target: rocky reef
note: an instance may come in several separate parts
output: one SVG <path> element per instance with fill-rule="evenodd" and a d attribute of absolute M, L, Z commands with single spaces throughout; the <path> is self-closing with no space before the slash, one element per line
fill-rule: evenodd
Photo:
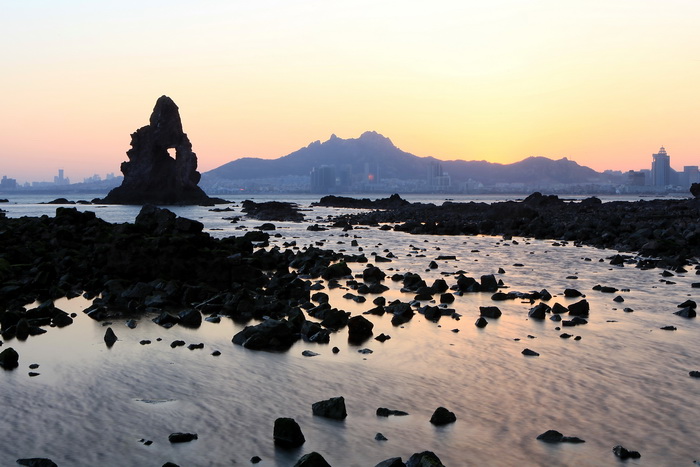
<path fill-rule="evenodd" d="M 161 96 L 157 101 L 150 119 L 150 124 L 140 128 L 131 135 L 131 149 L 127 151 L 128 161 L 121 163 L 121 170 L 125 177 L 120 187 L 114 188 L 101 202 L 109 204 L 129 204 L 184 205 L 199 204 L 210 205 L 222 200 L 209 198 L 198 185 L 201 176 L 197 169 L 197 157 L 187 136 L 183 131 L 182 125 L 177 105 L 168 96 Z M 175 158 L 171 156 L 168 150 L 174 150 Z"/>

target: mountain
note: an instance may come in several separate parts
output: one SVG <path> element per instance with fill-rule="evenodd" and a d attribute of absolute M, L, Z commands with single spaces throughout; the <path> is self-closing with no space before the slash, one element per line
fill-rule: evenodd
<path fill-rule="evenodd" d="M 557 160 L 541 157 L 529 157 L 514 164 L 501 164 L 484 161 L 442 160 L 431 157 L 419 157 L 397 148 L 389 139 L 371 130 L 354 139 L 343 139 L 333 135 L 325 142 L 317 141 L 286 156 L 274 160 L 247 157 L 235 160 L 203 174 L 203 183 L 211 184 L 217 181 L 242 181 L 304 176 L 308 177 L 313 168 L 324 166 L 349 169 L 352 174 L 377 174 L 381 180 L 394 179 L 427 181 L 429 169 L 437 164 L 450 175 L 452 186 L 470 180 L 487 185 L 499 183 L 515 183 L 548 185 L 557 184 L 590 183 L 600 182 L 603 178 L 602 174 L 564 158 Z"/>

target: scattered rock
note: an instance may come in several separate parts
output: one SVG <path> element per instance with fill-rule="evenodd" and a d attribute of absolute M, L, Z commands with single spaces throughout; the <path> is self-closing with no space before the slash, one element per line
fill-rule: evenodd
<path fill-rule="evenodd" d="M 179 443 L 190 442 L 198 439 L 198 435 L 195 433 L 188 433 L 176 432 L 169 435 L 168 439 L 170 443 Z"/>
<path fill-rule="evenodd" d="M 104 341 L 107 346 L 111 348 L 118 339 L 111 327 L 108 327 L 105 333 L 104 337 Z"/>
<path fill-rule="evenodd" d="M 619 458 L 623 460 L 630 458 L 635 459 L 641 458 L 641 454 L 637 451 L 631 451 L 627 449 L 620 445 L 617 445 L 612 448 L 613 453 Z"/>
<path fill-rule="evenodd" d="M 537 356 L 541 355 L 539 353 L 528 348 L 525 348 L 521 353 L 526 356 Z"/>
<path fill-rule="evenodd" d="M 312 404 L 312 411 L 313 415 L 339 420 L 344 420 L 347 416 L 345 402 L 343 397 L 339 396 Z"/>
<path fill-rule="evenodd" d="M 487 307 L 480 306 L 479 308 L 480 312 L 480 316 L 488 318 L 496 319 L 500 317 L 502 313 L 498 307 L 494 306 L 485 306 Z"/>
<path fill-rule="evenodd" d="M 488 321 L 482 316 L 476 320 L 475 325 L 479 328 L 483 328 L 487 326 L 488 325 Z"/>
<path fill-rule="evenodd" d="M 57 467 L 57 464 L 50 459 L 46 458 L 25 458 L 21 459 L 17 459 L 16 463 L 28 467 Z"/>
<path fill-rule="evenodd" d="M 274 423 L 273 437 L 276 445 L 289 449 L 298 447 L 305 443 L 305 438 L 297 422 L 292 418 L 277 418 Z"/>
<path fill-rule="evenodd" d="M 420 453 L 416 453 L 411 456 L 406 463 L 406 467 L 444 467 L 444 466 L 438 457 L 432 452 L 428 451 L 425 451 Z"/>
<path fill-rule="evenodd" d="M 437 426 L 445 425 L 456 421 L 456 416 L 454 413 L 443 407 L 438 407 L 434 412 L 429 422 Z"/>
<path fill-rule="evenodd" d="M 377 433 L 374 438 L 375 440 L 380 441 L 387 441 L 388 439 L 381 433 Z"/>
<path fill-rule="evenodd" d="M 394 410 L 386 408 L 378 408 L 376 412 L 376 416 L 388 417 L 392 415 L 397 416 L 404 416 L 408 415 L 408 413 L 403 411 L 398 410 Z"/>
<path fill-rule="evenodd" d="M 9 347 L 0 352 L 0 367 L 6 370 L 11 370 L 18 367 L 19 355 L 12 347 Z"/>
<path fill-rule="evenodd" d="M 565 436 L 561 433 L 555 430 L 549 430 L 537 436 L 537 439 L 547 443 L 560 443 L 564 442 L 573 443 L 581 443 L 586 442 L 578 437 Z"/>
<path fill-rule="evenodd" d="M 322 455 L 314 451 L 303 456 L 295 463 L 293 467 L 332 467 L 325 460 Z"/>

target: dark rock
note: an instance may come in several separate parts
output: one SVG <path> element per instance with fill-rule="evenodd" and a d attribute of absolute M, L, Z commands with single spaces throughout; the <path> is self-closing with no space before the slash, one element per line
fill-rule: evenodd
<path fill-rule="evenodd" d="M 695 308 L 686 307 L 674 312 L 674 314 L 685 318 L 692 318 L 696 317 L 697 314 Z"/>
<path fill-rule="evenodd" d="M 486 292 L 494 292 L 498 290 L 498 281 L 492 273 L 488 275 L 482 275 L 481 277 L 480 290 Z"/>
<path fill-rule="evenodd" d="M 174 340 L 170 345 L 171 348 L 181 347 L 185 345 L 186 344 L 185 341 L 181 340 Z"/>
<path fill-rule="evenodd" d="M 573 443 L 581 443 L 586 442 L 580 438 L 571 436 L 565 436 L 561 433 L 555 430 L 549 430 L 537 436 L 537 439 L 547 443 L 560 443 L 564 442 Z"/>
<path fill-rule="evenodd" d="M 107 346 L 108 347 L 112 347 L 117 340 L 118 340 L 117 337 L 111 327 L 108 327 L 105 333 L 104 337 L 104 341 Z"/>
<path fill-rule="evenodd" d="M 250 460 L 251 463 L 254 464 L 260 463 L 263 460 L 258 456 L 253 456 Z"/>
<path fill-rule="evenodd" d="M 112 189 L 102 202 L 110 204 L 154 204 L 161 205 L 184 204 L 211 204 L 215 201 L 208 197 L 198 185 L 201 176 L 197 170 L 197 159 L 190 142 L 183 130 L 177 106 L 168 96 L 161 96 L 157 101 L 148 125 L 141 128 L 131 135 L 131 149 L 127 151 L 128 161 L 121 163 L 121 170 L 125 177 L 120 187 Z M 175 159 L 169 155 L 168 149 L 175 149 Z"/>
<path fill-rule="evenodd" d="M 664 330 L 671 331 L 675 331 L 678 329 L 674 326 L 668 325 L 670 326 L 664 326 L 659 329 Z"/>
<path fill-rule="evenodd" d="M 403 459 L 399 457 L 395 457 L 393 458 L 387 459 L 375 465 L 377 466 L 374 467 L 405 467 L 406 464 L 401 460 Z"/>
<path fill-rule="evenodd" d="M 253 350 L 287 350 L 298 339 L 298 335 L 295 331 L 293 326 L 286 320 L 268 319 L 257 325 L 251 326 L 247 326 L 233 337 L 232 342 L 237 345 L 241 345 L 246 348 Z"/>
<path fill-rule="evenodd" d="M 328 266 L 322 274 L 322 278 L 328 280 L 334 279 L 338 279 L 352 274 L 352 272 L 345 262 L 342 261 Z"/>
<path fill-rule="evenodd" d="M 453 294 L 451 293 L 442 293 L 440 296 L 440 303 L 445 304 L 450 304 L 454 302 L 455 298 Z"/>
<path fill-rule="evenodd" d="M 590 306 L 586 299 L 580 301 L 572 304 L 568 306 L 569 314 L 572 316 L 588 316 L 590 310 Z"/>
<path fill-rule="evenodd" d="M 189 350 L 203 349 L 204 348 L 204 344 L 202 343 L 198 343 L 200 344 L 189 344 L 188 347 Z"/>
<path fill-rule="evenodd" d="M 383 280 L 387 275 L 379 268 L 375 266 L 368 266 L 362 273 L 363 280 L 367 282 L 379 282 Z"/>
<path fill-rule="evenodd" d="M 249 217 L 260 220 L 277 221 L 283 221 L 300 222 L 304 220 L 304 215 L 299 210 L 296 204 L 287 202 L 273 201 L 258 203 L 251 200 L 243 200 L 241 210 Z M 316 225 L 315 227 L 311 226 L 306 230 L 327 230 Z"/>
<path fill-rule="evenodd" d="M 525 348 L 521 353 L 526 356 L 537 356 L 541 355 L 539 353 L 528 348 Z"/>
<path fill-rule="evenodd" d="M 401 302 L 396 300 L 385 307 L 385 312 L 393 314 L 391 321 L 392 325 L 398 326 L 407 322 L 411 320 L 415 313 L 408 303 Z"/>
<path fill-rule="evenodd" d="M 482 316 L 476 320 L 475 325 L 479 328 L 483 328 L 487 326 L 488 325 L 488 321 Z"/>
<path fill-rule="evenodd" d="M 57 467 L 57 464 L 50 459 L 46 458 L 25 458 L 23 459 L 17 459 L 17 464 L 22 465 L 28 467 Z"/>
<path fill-rule="evenodd" d="M 567 297 L 572 298 L 579 297 L 583 295 L 580 291 L 571 288 L 567 288 L 564 292 L 564 296 Z"/>
<path fill-rule="evenodd" d="M 292 467 L 332 467 L 325 460 L 322 455 L 314 451 L 302 456 Z"/>
<path fill-rule="evenodd" d="M 481 306 L 479 307 L 480 311 L 480 316 L 495 319 L 499 318 L 502 314 L 502 313 L 498 307 L 493 306 L 489 306 L 485 307 Z"/>
<path fill-rule="evenodd" d="M 434 412 L 429 422 L 437 426 L 445 425 L 456 421 L 456 416 L 454 413 L 443 407 L 438 407 Z"/>
<path fill-rule="evenodd" d="M 168 439 L 170 443 L 181 443 L 193 441 L 198 439 L 198 435 L 195 433 L 187 433 L 177 432 L 169 435 Z"/>
<path fill-rule="evenodd" d="M 348 321 L 348 340 L 352 343 L 360 343 L 372 336 L 374 324 L 363 316 L 359 315 L 351 317 Z"/>
<path fill-rule="evenodd" d="M 0 352 L 0 367 L 6 370 L 11 370 L 18 367 L 19 355 L 12 347 L 9 347 Z"/>
<path fill-rule="evenodd" d="M 386 408 L 379 408 L 375 411 L 377 416 L 388 417 L 392 415 L 397 416 L 406 416 L 409 414 L 406 412 L 398 410 L 394 410 Z"/>
<path fill-rule="evenodd" d="M 432 452 L 428 451 L 425 451 L 420 453 L 416 453 L 411 456 L 406 463 L 406 467 L 444 467 L 444 465 L 436 455 Z"/>
<path fill-rule="evenodd" d="M 678 308 L 691 308 L 696 309 L 697 305 L 697 303 L 693 300 L 691 300 L 689 299 L 678 305 Z"/>
<path fill-rule="evenodd" d="M 339 420 L 346 419 L 347 415 L 344 398 L 340 396 L 312 404 L 312 412 L 314 415 Z"/>
<path fill-rule="evenodd" d="M 387 441 L 388 439 L 381 433 L 377 433 L 374 439 L 378 441 Z"/>
<path fill-rule="evenodd" d="M 151 320 L 158 325 L 168 328 L 171 327 L 179 322 L 179 318 L 170 314 L 166 312 L 162 312 L 159 316 Z"/>
<path fill-rule="evenodd" d="M 690 377 L 696 378 L 700 378 L 700 371 L 690 371 L 689 374 Z"/>
<path fill-rule="evenodd" d="M 318 356 L 319 354 L 310 350 L 305 350 L 303 351 L 302 352 L 302 356 L 309 357 Z"/>
<path fill-rule="evenodd" d="M 179 319 L 179 325 L 192 328 L 197 328 L 201 325 L 202 321 L 202 317 L 199 311 L 192 309 L 182 310 L 178 315 Z"/>
<path fill-rule="evenodd" d="M 276 445 L 289 449 L 298 447 L 305 443 L 305 438 L 297 422 L 292 418 L 277 418 L 274 423 L 273 437 Z"/>
<path fill-rule="evenodd" d="M 380 342 L 384 342 L 387 340 L 391 339 L 391 337 L 390 336 L 383 333 L 382 333 L 374 339 Z"/>
<path fill-rule="evenodd" d="M 627 449 L 620 445 L 617 445 L 612 448 L 613 453 L 619 458 L 623 460 L 631 458 L 636 459 L 641 458 L 641 454 L 637 451 L 631 451 Z"/>
<path fill-rule="evenodd" d="M 539 303 L 539 304 L 529 310 L 528 315 L 529 317 L 535 319 L 544 319 L 547 313 L 551 311 L 551 308 L 547 305 L 543 303 Z"/>

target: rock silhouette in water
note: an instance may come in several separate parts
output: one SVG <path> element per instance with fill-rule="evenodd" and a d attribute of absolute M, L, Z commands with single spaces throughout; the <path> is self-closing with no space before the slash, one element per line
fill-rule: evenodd
<path fill-rule="evenodd" d="M 182 125 L 177 105 L 168 96 L 161 96 L 157 101 L 150 119 L 150 124 L 140 128 L 131 135 L 131 148 L 127 153 L 129 160 L 122 163 L 120 168 L 125 177 L 120 187 L 112 189 L 102 202 L 110 204 L 154 204 L 158 205 L 213 204 L 216 200 L 209 198 L 198 185 L 201 176 L 197 170 L 197 159 L 187 135 L 183 132 Z M 175 149 L 175 158 L 170 156 L 168 149 Z"/>

